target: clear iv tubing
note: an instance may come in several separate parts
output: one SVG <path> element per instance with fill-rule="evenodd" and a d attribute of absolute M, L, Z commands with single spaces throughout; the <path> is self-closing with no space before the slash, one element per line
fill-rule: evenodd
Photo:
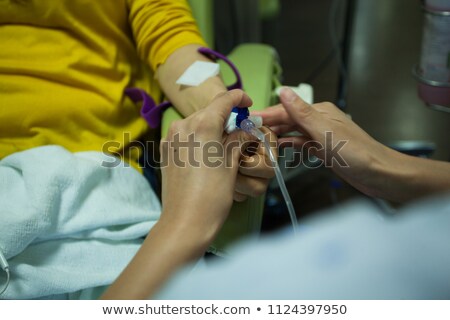
<path fill-rule="evenodd" d="M 4 286 L 0 290 L 0 295 L 2 295 L 7 289 L 10 283 L 10 273 L 9 268 L 5 268 L 4 270 L 6 273 L 6 282 Z"/>
<path fill-rule="evenodd" d="M 266 150 L 268 150 L 269 156 L 275 171 L 276 177 L 278 183 L 285 201 L 293 227 L 294 233 L 298 232 L 297 231 L 297 224 L 298 226 L 297 217 L 290 196 L 287 189 L 280 169 L 276 158 L 263 132 L 258 129 L 252 121 L 248 119 L 245 119 L 241 122 L 240 127 L 241 129 L 255 136 L 259 140 L 264 143 Z"/>

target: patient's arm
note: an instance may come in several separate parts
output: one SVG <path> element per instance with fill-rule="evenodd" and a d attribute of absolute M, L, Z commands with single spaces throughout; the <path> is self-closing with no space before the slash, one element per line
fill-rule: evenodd
<path fill-rule="evenodd" d="M 196 87 L 189 87 L 176 84 L 177 79 L 183 74 L 188 67 L 196 61 L 206 61 L 212 62 L 208 58 L 198 52 L 199 45 L 191 44 L 180 48 L 170 55 L 164 64 L 160 65 L 157 70 L 157 78 L 164 92 L 176 108 L 185 118 L 196 111 L 204 108 L 220 93 L 228 91 L 219 75 L 208 79 Z"/>
<path fill-rule="evenodd" d="M 157 79 L 167 97 L 181 113 L 185 117 L 206 106 L 218 93 L 227 91 L 220 77 L 211 78 L 198 87 L 182 88 L 175 83 L 178 78 L 193 62 L 198 60 L 209 61 L 206 57 L 197 52 L 198 48 L 205 43 L 201 36 L 187 1 L 135 0 L 127 0 L 129 18 L 128 18 L 138 54 L 142 61 L 146 61 L 152 70 L 156 72 Z"/>
<path fill-rule="evenodd" d="M 157 70 L 157 76 L 163 90 L 169 99 L 180 113 L 185 117 L 197 111 L 206 107 L 217 95 L 225 93 L 227 90 L 219 76 L 208 79 L 197 87 L 185 87 L 176 84 L 176 81 L 185 70 L 194 62 L 198 60 L 203 61 L 211 61 L 197 51 L 200 46 L 195 44 L 182 47 L 174 52 Z M 265 157 L 264 150 L 259 147 L 254 155 L 246 157 L 242 160 L 250 164 L 241 170 L 235 185 L 234 200 L 240 202 L 246 200 L 248 196 L 254 197 L 259 195 L 266 190 L 270 180 L 273 176 L 273 169 L 263 161 L 259 161 L 261 157 Z"/>

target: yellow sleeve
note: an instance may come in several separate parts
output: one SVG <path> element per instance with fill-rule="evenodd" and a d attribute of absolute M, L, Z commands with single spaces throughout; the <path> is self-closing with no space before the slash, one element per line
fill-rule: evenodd
<path fill-rule="evenodd" d="M 161 64 L 175 51 L 181 47 L 190 44 L 198 44 L 206 46 L 205 42 L 201 36 L 188 4 L 186 0 L 128 0 L 129 15 L 129 19 L 139 55 L 142 60 L 148 62 L 153 71 Z"/>

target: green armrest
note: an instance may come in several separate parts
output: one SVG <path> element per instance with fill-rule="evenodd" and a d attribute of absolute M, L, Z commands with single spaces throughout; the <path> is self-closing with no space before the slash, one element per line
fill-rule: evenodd
<path fill-rule="evenodd" d="M 228 57 L 237 67 L 241 74 L 245 91 L 252 99 L 254 103 L 251 110 L 261 110 L 273 103 L 272 96 L 273 86 L 277 81 L 279 68 L 276 51 L 270 46 L 259 44 L 244 44 L 237 47 Z M 234 203 L 231 210 L 230 215 L 218 236 L 210 248 L 210 252 L 220 255 L 226 255 L 231 244 L 245 236 L 259 234 L 261 226 L 264 206 L 264 196 L 254 198 L 250 198 L 244 202 L 240 203 Z M 170 108 L 163 113 L 162 130 L 162 137 L 166 136 L 171 123 L 182 118 L 180 114 L 173 108 Z M 229 67 L 221 63 L 221 73 L 225 83 L 230 84 L 235 82 L 235 76 Z"/>

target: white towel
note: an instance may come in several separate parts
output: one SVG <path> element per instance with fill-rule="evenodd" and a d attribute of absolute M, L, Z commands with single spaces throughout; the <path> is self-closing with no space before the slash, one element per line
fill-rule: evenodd
<path fill-rule="evenodd" d="M 101 165 L 103 161 L 111 162 L 111 158 L 99 152 L 82 152 L 73 154 L 59 146 L 44 146 L 11 155 L 0 161 L 0 249 L 9 261 L 11 273 L 11 284 L 1 299 L 28 299 L 75 292 L 81 290 L 110 284 L 117 277 L 139 248 L 142 240 L 160 216 L 161 208 L 159 200 L 144 177 L 133 168 L 124 166 L 108 168 Z M 4 283 L 5 277 L 1 272 L 0 283 Z"/>

